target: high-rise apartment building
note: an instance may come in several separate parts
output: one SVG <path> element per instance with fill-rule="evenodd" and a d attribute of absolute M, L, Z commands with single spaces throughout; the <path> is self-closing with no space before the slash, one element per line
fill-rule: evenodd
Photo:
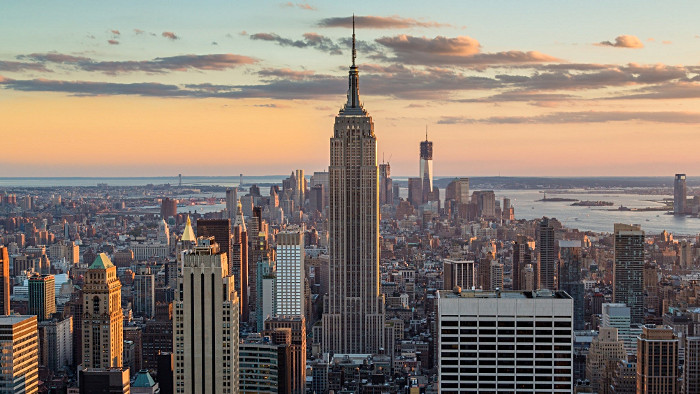
<path fill-rule="evenodd" d="M 444 394 L 471 392 L 573 393 L 573 340 L 572 317 L 573 302 L 565 292 L 544 290 L 534 291 L 498 291 L 462 290 L 460 294 L 450 291 L 439 291 L 437 298 L 438 379 L 438 390 Z"/>
<path fill-rule="evenodd" d="M 637 393 L 652 394 L 677 394 L 679 387 L 678 377 L 679 341 L 670 327 L 648 325 L 643 327 L 642 332 L 637 341 Z"/>
<path fill-rule="evenodd" d="M 329 219 L 330 289 L 323 319 L 322 347 L 325 352 L 346 353 L 366 353 L 377 354 L 384 345 L 384 299 L 379 290 L 379 223 L 377 145 L 373 121 L 360 102 L 358 68 L 355 63 L 355 42 L 353 33 L 352 65 L 349 72 L 349 86 L 346 103 L 335 119 L 334 134 L 330 142 L 330 200 Z"/>
<path fill-rule="evenodd" d="M 643 270 L 644 266 L 644 248 L 645 234 L 639 225 L 616 224 L 614 226 L 614 265 L 613 302 L 618 303 L 623 303 L 630 308 L 631 323 L 642 324 L 644 320 Z"/>
<path fill-rule="evenodd" d="M 433 190 L 433 142 L 428 140 L 427 131 L 426 132 L 426 140 L 420 142 L 420 176 L 422 183 L 423 202 L 428 202 L 428 196 Z"/>
<path fill-rule="evenodd" d="M 0 316 L 0 348 L 3 355 L 0 359 L 0 393 L 37 393 L 39 380 L 38 371 L 38 359 L 39 355 L 37 323 L 36 316 L 30 315 L 12 315 L 8 316 Z"/>
<path fill-rule="evenodd" d="M 234 278 L 228 275 L 228 259 L 225 253 L 221 252 L 213 237 L 199 237 L 194 248 L 185 252 L 174 303 L 173 336 L 175 358 L 174 387 L 176 393 L 195 393 L 204 394 L 227 393 L 237 393 L 239 384 L 238 355 L 239 331 L 239 300 L 235 289 Z"/>
<path fill-rule="evenodd" d="M 85 283 L 83 287 L 82 336 L 83 355 L 82 366 L 86 368 L 122 368 L 123 346 L 123 314 L 121 306 L 121 283 L 118 278 L 116 268 L 106 254 L 100 253 L 89 267 L 85 276 Z"/>
<path fill-rule="evenodd" d="M 305 278 L 304 257 L 304 234 L 303 229 L 289 229 L 277 235 L 276 262 L 275 316 L 304 316 L 304 282 Z"/>
<path fill-rule="evenodd" d="M 453 290 L 457 285 L 463 289 L 472 289 L 472 287 L 477 286 L 475 276 L 475 263 L 473 260 L 467 261 L 460 261 L 448 259 L 443 260 L 443 289 L 448 290 Z"/>
<path fill-rule="evenodd" d="M 585 291 L 581 275 L 581 264 L 582 256 L 581 241 L 563 241 L 559 240 L 559 289 L 565 291 L 571 296 L 574 301 L 574 330 L 583 330 L 585 326 L 584 311 L 584 297 Z"/>
<path fill-rule="evenodd" d="M 37 316 L 37 320 L 41 321 L 50 319 L 52 314 L 56 312 L 55 295 L 55 279 L 53 275 L 46 275 L 36 274 L 29 277 L 28 281 L 29 303 L 29 313 Z"/>
<path fill-rule="evenodd" d="M 540 220 L 537 229 L 537 241 L 536 245 L 537 253 L 538 288 L 553 290 L 557 289 L 557 278 L 556 255 L 554 229 L 550 222 L 550 218 L 544 217 Z"/>
<path fill-rule="evenodd" d="M 674 181 L 674 192 L 673 211 L 674 215 L 681 215 L 685 214 L 686 210 L 687 189 L 686 184 L 686 174 L 676 174 Z"/>
<path fill-rule="evenodd" d="M 7 247 L 0 246 L 0 315 L 10 315 L 10 276 L 9 271 L 10 261 Z"/>

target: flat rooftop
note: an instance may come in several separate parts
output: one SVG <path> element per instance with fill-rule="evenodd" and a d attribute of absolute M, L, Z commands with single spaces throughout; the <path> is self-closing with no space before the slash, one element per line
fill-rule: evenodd
<path fill-rule="evenodd" d="M 530 291 L 505 290 L 503 291 L 479 290 L 461 290 L 460 294 L 450 290 L 442 290 L 438 291 L 440 298 L 497 298 L 520 299 L 571 299 L 571 296 L 564 291 L 559 290 L 555 291 L 540 289 L 542 290 Z"/>

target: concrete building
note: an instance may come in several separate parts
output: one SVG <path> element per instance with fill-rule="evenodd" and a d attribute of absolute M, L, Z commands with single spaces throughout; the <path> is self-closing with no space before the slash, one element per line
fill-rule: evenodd
<path fill-rule="evenodd" d="M 268 318 L 275 316 L 276 307 L 275 304 L 277 299 L 276 294 L 276 262 L 266 257 L 263 260 L 259 261 L 256 267 L 257 271 L 256 282 L 256 294 L 255 321 L 258 333 L 264 329 L 264 321 Z"/>
<path fill-rule="evenodd" d="M 573 341 L 572 318 L 573 301 L 565 292 L 544 290 L 534 291 L 462 291 L 458 294 L 451 291 L 438 291 L 437 296 L 437 315 L 436 324 L 438 344 L 438 389 L 444 394 L 466 392 L 538 392 L 571 393 L 573 389 Z"/>
<path fill-rule="evenodd" d="M 234 221 L 237 213 L 238 198 L 237 193 L 237 188 L 227 188 L 226 191 L 226 211 L 228 215 L 228 219 L 232 222 Z"/>
<path fill-rule="evenodd" d="M 372 119 L 360 102 L 358 68 L 355 64 L 355 41 L 353 33 L 352 65 L 349 72 L 349 87 L 346 104 L 335 118 L 334 134 L 330 142 L 330 199 L 329 220 L 330 288 L 323 317 L 322 347 L 325 352 L 378 354 L 384 346 L 384 328 L 385 322 L 384 299 L 379 290 L 379 208 L 377 152 L 377 143 Z"/>
<path fill-rule="evenodd" d="M 249 277 L 248 268 L 249 270 L 248 261 L 249 256 L 248 249 L 248 235 L 242 209 L 241 201 L 237 202 L 235 217 L 233 220 L 232 243 L 231 271 L 229 271 L 230 275 L 234 276 L 236 289 L 239 295 L 240 302 L 241 318 L 244 322 L 249 321 L 249 316 L 248 293 L 249 289 L 248 282 Z"/>
<path fill-rule="evenodd" d="M 512 282 L 513 290 L 535 290 L 535 284 L 530 288 L 526 288 L 522 287 L 521 273 L 525 266 L 532 264 L 532 251 L 530 247 L 530 242 L 526 236 L 522 235 L 518 235 L 513 245 L 512 264 Z"/>
<path fill-rule="evenodd" d="M 123 353 L 123 314 L 121 306 L 121 283 L 117 277 L 116 268 L 105 253 L 100 253 L 88 269 L 84 279 L 83 294 L 82 339 L 83 354 L 82 367 L 87 368 L 121 368 Z"/>
<path fill-rule="evenodd" d="M 144 369 L 139 371 L 135 376 L 133 381 L 130 386 L 131 394 L 160 394 L 159 384 L 155 382 L 147 370 Z"/>
<path fill-rule="evenodd" d="M 500 262 L 494 260 L 490 262 L 489 277 L 489 290 L 503 290 L 503 264 L 499 263 Z"/>
<path fill-rule="evenodd" d="M 200 237 L 193 249 L 186 251 L 183 257 L 183 264 L 174 303 L 173 336 L 175 358 L 174 385 L 175 393 L 195 393 L 204 394 L 227 393 L 238 393 L 239 371 L 238 365 L 239 319 L 239 301 L 235 289 L 234 278 L 228 275 L 228 259 L 225 253 L 221 252 L 213 237 Z"/>
<path fill-rule="evenodd" d="M 445 200 L 453 200 L 459 204 L 468 204 L 470 200 L 469 187 L 469 178 L 458 178 L 449 183 L 446 189 L 445 196 Z"/>
<path fill-rule="evenodd" d="M 642 333 L 638 339 L 637 350 L 637 393 L 654 394 L 674 394 L 678 392 L 679 386 L 678 378 L 679 342 L 671 327 L 648 325 L 643 327 Z"/>
<path fill-rule="evenodd" d="M 644 324 L 644 304 L 643 281 L 644 255 L 644 246 L 645 234 L 639 225 L 616 224 L 614 226 L 614 265 L 613 302 L 626 304 L 630 309 L 631 324 Z"/>
<path fill-rule="evenodd" d="M 10 315 L 12 316 L 0 316 L 0 348 L 3 355 L 0 359 L 0 393 L 38 393 L 38 359 L 39 353 L 37 331 L 37 321 L 36 316 Z"/>
<path fill-rule="evenodd" d="M 613 369 L 609 368 L 616 365 L 619 360 L 626 360 L 627 357 L 622 340 L 618 339 L 617 329 L 613 327 L 602 327 L 599 332 L 598 337 L 591 342 L 586 359 L 586 377 L 591 383 L 593 390 L 601 394 L 609 392 L 609 387 L 612 383 Z"/>
<path fill-rule="evenodd" d="M 52 314 L 56 312 L 55 279 L 53 275 L 44 275 L 36 274 L 29 277 L 28 281 L 29 303 L 29 313 L 37 316 L 37 320 L 40 321 L 50 319 Z"/>
<path fill-rule="evenodd" d="M 443 290 L 453 290 L 457 285 L 463 289 L 471 289 L 477 285 L 476 282 L 475 269 L 474 267 L 475 263 L 473 260 L 465 261 L 460 261 L 448 259 L 443 260 Z"/>
<path fill-rule="evenodd" d="M 276 298 L 274 315 L 279 316 L 302 316 L 305 314 L 304 307 L 304 281 L 305 277 L 304 254 L 304 230 L 299 228 L 291 229 L 282 232 L 277 235 L 276 261 L 275 298 Z"/>

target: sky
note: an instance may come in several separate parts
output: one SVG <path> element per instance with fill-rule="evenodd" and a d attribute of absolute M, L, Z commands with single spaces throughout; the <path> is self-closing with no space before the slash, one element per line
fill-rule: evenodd
<path fill-rule="evenodd" d="M 334 118 L 346 100 L 348 68 L 351 62 L 351 17 L 355 14 L 361 100 L 374 121 L 380 161 L 388 161 L 395 176 L 418 176 L 419 145 L 427 129 L 434 146 L 435 176 L 671 176 L 675 173 L 700 174 L 700 27 L 697 23 L 700 2 L 678 1 L 443 1 L 417 2 L 395 1 L 310 2 L 240 1 L 34 1 L 0 2 L 0 176 L 91 176 L 244 175 L 285 174 L 299 167 L 309 172 L 327 170 Z"/>

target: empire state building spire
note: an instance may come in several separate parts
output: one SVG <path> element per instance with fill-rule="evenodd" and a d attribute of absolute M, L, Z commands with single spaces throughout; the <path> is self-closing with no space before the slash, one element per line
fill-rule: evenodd
<path fill-rule="evenodd" d="M 358 69 L 356 65 L 356 50 L 355 27 L 355 20 L 353 14 L 352 54 L 352 64 L 349 71 L 349 85 L 347 97 L 347 102 L 341 112 L 341 114 L 352 115 L 362 115 L 366 114 L 360 101 L 359 96 L 359 76 Z"/>

